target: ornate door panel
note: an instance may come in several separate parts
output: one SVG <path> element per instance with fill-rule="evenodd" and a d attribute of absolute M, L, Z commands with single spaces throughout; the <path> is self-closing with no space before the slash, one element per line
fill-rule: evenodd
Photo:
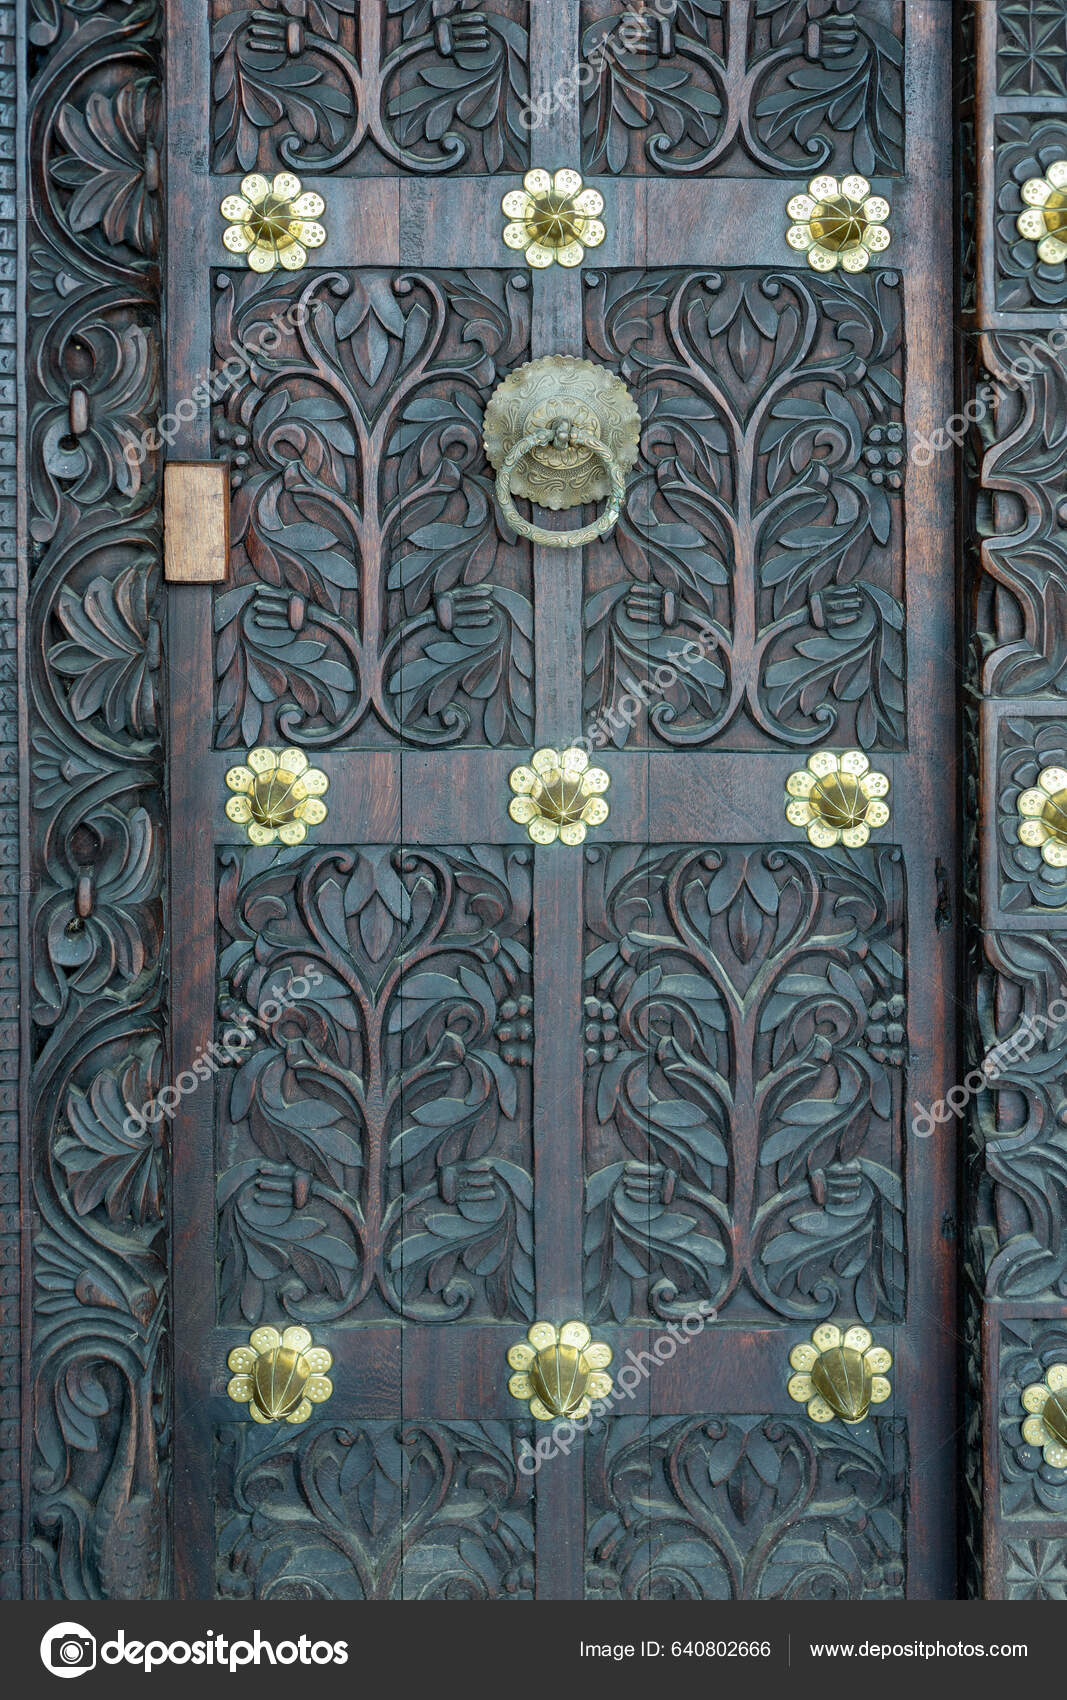
<path fill-rule="evenodd" d="M 634 25 L 602 1 L 286 0 L 285 5 L 177 0 L 170 10 L 168 378 L 172 460 L 229 463 L 231 549 L 224 583 L 170 586 L 173 1071 L 211 1061 L 174 1111 L 177 1542 L 179 1588 L 199 1598 L 952 1596 L 954 1581 L 954 1182 L 948 1143 L 911 1135 L 911 1116 L 953 1084 L 954 679 L 949 459 L 909 459 L 908 436 L 951 412 L 947 90 L 949 8 L 934 1 L 682 0 Z M 490 395 L 518 366 L 553 353 L 584 357 L 621 375 L 639 408 L 639 441 L 620 523 L 583 549 L 527 540 L 502 518 L 481 431 Z M 587 1433 L 532 1470 L 530 1444 L 551 1434 L 508 1389 L 507 1351 L 533 1323 L 573 1318 L 612 1347 L 616 1397 Z M 504 243 L 501 198 L 540 165 L 578 167 L 603 198 L 605 239 L 576 265 L 539 268 Z M 509 814 L 509 774 L 539 748 L 583 739 L 609 776 L 608 815 L 579 846 L 537 844 Z M 864 1326 L 892 1356 L 892 1396 L 857 1425 L 814 1421 L 790 1391 L 790 1353 L 822 1323 Z M 819 269 L 786 240 L 788 203 L 815 173 L 862 174 L 890 204 L 891 246 L 863 270 Z M 322 199 L 325 238 L 300 267 L 259 273 L 225 248 L 219 205 L 247 173 L 283 171 Z M 293 1326 L 331 1354 L 332 1395 L 303 1422 L 256 1423 L 227 1393 L 229 1355 L 257 1329 Z M 889 817 L 853 846 L 786 819 L 786 782 L 822 751 L 861 750 L 888 782 Z M 298 842 L 255 842 L 226 782 L 258 750 L 285 747 L 329 781 Z"/>

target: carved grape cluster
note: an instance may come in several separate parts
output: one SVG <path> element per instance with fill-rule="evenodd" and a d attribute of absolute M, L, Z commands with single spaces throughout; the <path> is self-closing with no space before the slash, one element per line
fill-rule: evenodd
<path fill-rule="evenodd" d="M 528 994 L 523 994 L 518 997 L 505 999 L 499 1006 L 498 1019 L 495 1026 L 495 1036 L 502 1046 L 501 1054 L 504 1061 L 514 1066 L 528 1068 L 532 1065 L 533 1049 L 532 999 Z"/>

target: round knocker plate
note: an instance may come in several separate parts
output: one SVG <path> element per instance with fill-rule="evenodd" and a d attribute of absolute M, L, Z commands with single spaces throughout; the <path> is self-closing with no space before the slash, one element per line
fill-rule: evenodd
<path fill-rule="evenodd" d="M 622 379 L 597 363 L 567 355 L 552 355 L 527 364 L 512 373 L 493 391 L 482 423 L 486 454 L 498 473 L 513 447 L 528 438 L 535 439 L 510 471 L 510 492 L 556 512 L 605 499 L 613 494 L 612 460 L 624 478 L 637 458 L 639 422 L 637 405 Z M 563 423 L 578 434 L 574 442 L 558 429 Z M 589 438 L 599 439 L 600 449 L 588 447 Z"/>

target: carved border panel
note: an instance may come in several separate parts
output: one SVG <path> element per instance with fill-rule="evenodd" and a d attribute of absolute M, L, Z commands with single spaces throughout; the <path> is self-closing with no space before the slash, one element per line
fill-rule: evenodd
<path fill-rule="evenodd" d="M 969 1362 L 969 1495 L 973 1592 L 993 1598 L 1067 1598 L 1067 1546 L 1057 1531 L 1067 1500 L 1067 1472 L 1051 1469 L 1021 1437 L 1021 1390 L 1055 1362 L 1067 1362 L 1067 1244 L 1063 1229 L 1067 1184 L 1066 885 L 1060 871 L 1018 840 L 1020 792 L 1067 757 L 1067 560 L 1063 544 L 1064 502 L 1063 445 L 1067 424 L 1067 270 L 1042 263 L 1016 230 L 1023 182 L 1067 154 L 1067 126 L 1047 106 L 1063 94 L 1067 39 L 1063 8 L 1040 0 L 997 0 L 996 4 L 964 8 L 964 132 L 975 134 L 976 179 L 973 315 L 963 328 L 961 405 L 974 427 L 965 448 L 965 564 L 971 646 L 966 742 L 967 812 L 974 825 L 970 862 L 971 1024 L 961 1101 L 968 1131 L 965 1287 Z M 972 207 L 965 188 L 961 207 L 966 231 Z"/>
<path fill-rule="evenodd" d="M 33 1360 L 29 1594 L 68 1599 L 165 1597 L 170 1590 L 168 1548 L 167 1153 L 165 1127 L 127 1124 L 160 1088 L 164 973 L 159 466 L 140 444 L 159 415 L 160 5 L 136 0 L 117 15 L 83 4 L 27 5 L 31 67 L 26 147 L 29 170 L 25 481 L 28 515 L 30 657 L 27 706 L 31 774 L 32 998 L 25 1164 L 26 1207 L 33 1212 Z"/>
<path fill-rule="evenodd" d="M 20 871 L 20 787 L 18 744 L 20 677 L 17 603 L 22 577 L 19 565 L 16 495 L 18 486 L 16 429 L 18 390 L 17 324 L 19 276 L 16 252 L 18 239 L 15 154 L 20 133 L 16 96 L 15 5 L 0 5 L 0 219 L 0 467 L 0 1386 L 0 1600 L 17 1597 L 20 1590 L 22 1491 L 19 1456 L 21 1368 L 19 1360 L 21 1245 L 19 1137 L 19 978 L 20 910 L 29 876 Z"/>

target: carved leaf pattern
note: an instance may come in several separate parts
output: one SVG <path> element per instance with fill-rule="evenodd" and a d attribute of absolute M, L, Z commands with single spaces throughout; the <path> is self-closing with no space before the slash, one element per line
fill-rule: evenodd
<path fill-rule="evenodd" d="M 903 1422 L 879 1418 L 853 1430 L 836 1423 L 822 1430 L 809 1421 L 774 1417 L 745 1416 L 680 1419 L 624 1417 L 606 1424 L 587 1454 L 586 1597 L 637 1599 L 879 1599 L 902 1598 L 906 1448 Z"/>
<path fill-rule="evenodd" d="M 703 1301 L 725 1314 L 899 1319 L 904 1301 L 904 1239 L 899 1126 L 904 1041 L 901 936 L 903 881 L 899 852 L 818 852 L 806 848 L 705 850 L 623 847 L 588 858 L 586 992 L 613 1036 L 586 1052 L 586 1301 L 589 1317 L 681 1316 Z"/>
<path fill-rule="evenodd" d="M 529 288 L 525 276 L 500 272 L 392 273 L 370 269 L 260 284 L 252 274 L 221 278 L 214 341 L 220 366 L 241 350 L 258 350 L 265 330 L 277 327 L 270 354 L 254 354 L 228 395 L 216 434 L 239 451 L 232 515 L 233 583 L 216 597 L 219 742 L 226 747 L 273 739 L 310 748 L 351 741 L 528 745 L 532 736 L 532 591 L 530 546 L 501 532 L 481 442 L 481 420 L 491 389 L 529 347 Z"/>
<path fill-rule="evenodd" d="M 639 460 L 630 482 L 626 513 L 610 537 L 587 550 L 585 709 L 596 741 L 689 747 L 729 737 L 735 745 L 805 746 L 831 737 L 870 747 L 902 745 L 905 726 L 902 542 L 896 467 L 904 461 L 901 418 L 901 310 L 898 274 L 883 272 L 857 280 L 810 280 L 796 273 L 662 271 L 597 273 L 586 295 L 586 341 L 593 358 L 617 363 L 638 398 L 642 422 Z M 634 714 L 620 714 L 620 697 L 635 696 Z"/>
<path fill-rule="evenodd" d="M 212 33 L 214 170 L 223 172 L 274 169 L 277 162 L 322 174 L 348 167 L 360 174 L 396 170 L 420 173 L 518 171 L 529 161 L 529 130 L 522 121 L 529 95 L 526 0 L 496 0 L 491 6 L 470 0 L 354 0 L 264 0 L 254 7 L 215 0 Z"/>
<path fill-rule="evenodd" d="M 533 1520 L 531 1479 L 517 1471 L 515 1449 L 527 1431 L 523 1424 L 458 1422 L 312 1424 L 298 1431 L 265 1434 L 246 1424 L 223 1429 L 218 1442 L 219 1592 L 222 1597 L 262 1600 L 532 1599 L 533 1595 Z"/>
<path fill-rule="evenodd" d="M 219 1191 L 222 1313 L 251 1323 L 281 1311 L 305 1321 L 396 1313 L 433 1322 L 465 1315 L 532 1317 L 532 1195 L 527 1060 L 497 1038 L 509 999 L 530 995 L 530 857 L 526 850 L 400 851 L 381 847 L 301 853 L 224 852 L 220 888 L 222 1011 L 226 1024 L 283 1002 L 234 1071 L 228 1088 L 219 1162 Z"/>
<path fill-rule="evenodd" d="M 159 7 L 151 0 L 116 8 L 41 0 L 30 10 L 29 171 L 25 461 L 31 580 L 26 624 L 36 637 L 29 665 L 33 985 L 30 1100 L 33 1255 L 33 1414 L 30 1524 L 36 1592 L 60 1600 L 153 1598 L 168 1593 L 169 1435 L 165 1131 L 155 1126 L 131 1137 L 124 1124 L 160 1089 L 164 974 L 158 673 L 160 652 L 159 496 L 157 458 L 126 455 L 159 415 Z"/>
<path fill-rule="evenodd" d="M 755 0 L 743 8 L 723 0 L 678 0 L 674 7 L 625 11 L 616 0 L 582 0 L 582 60 L 593 68 L 583 95 L 583 160 L 588 171 L 645 172 L 650 164 L 663 174 L 786 173 L 811 169 L 895 174 L 903 169 L 903 6 L 876 0 L 857 6 L 850 0 Z"/>

